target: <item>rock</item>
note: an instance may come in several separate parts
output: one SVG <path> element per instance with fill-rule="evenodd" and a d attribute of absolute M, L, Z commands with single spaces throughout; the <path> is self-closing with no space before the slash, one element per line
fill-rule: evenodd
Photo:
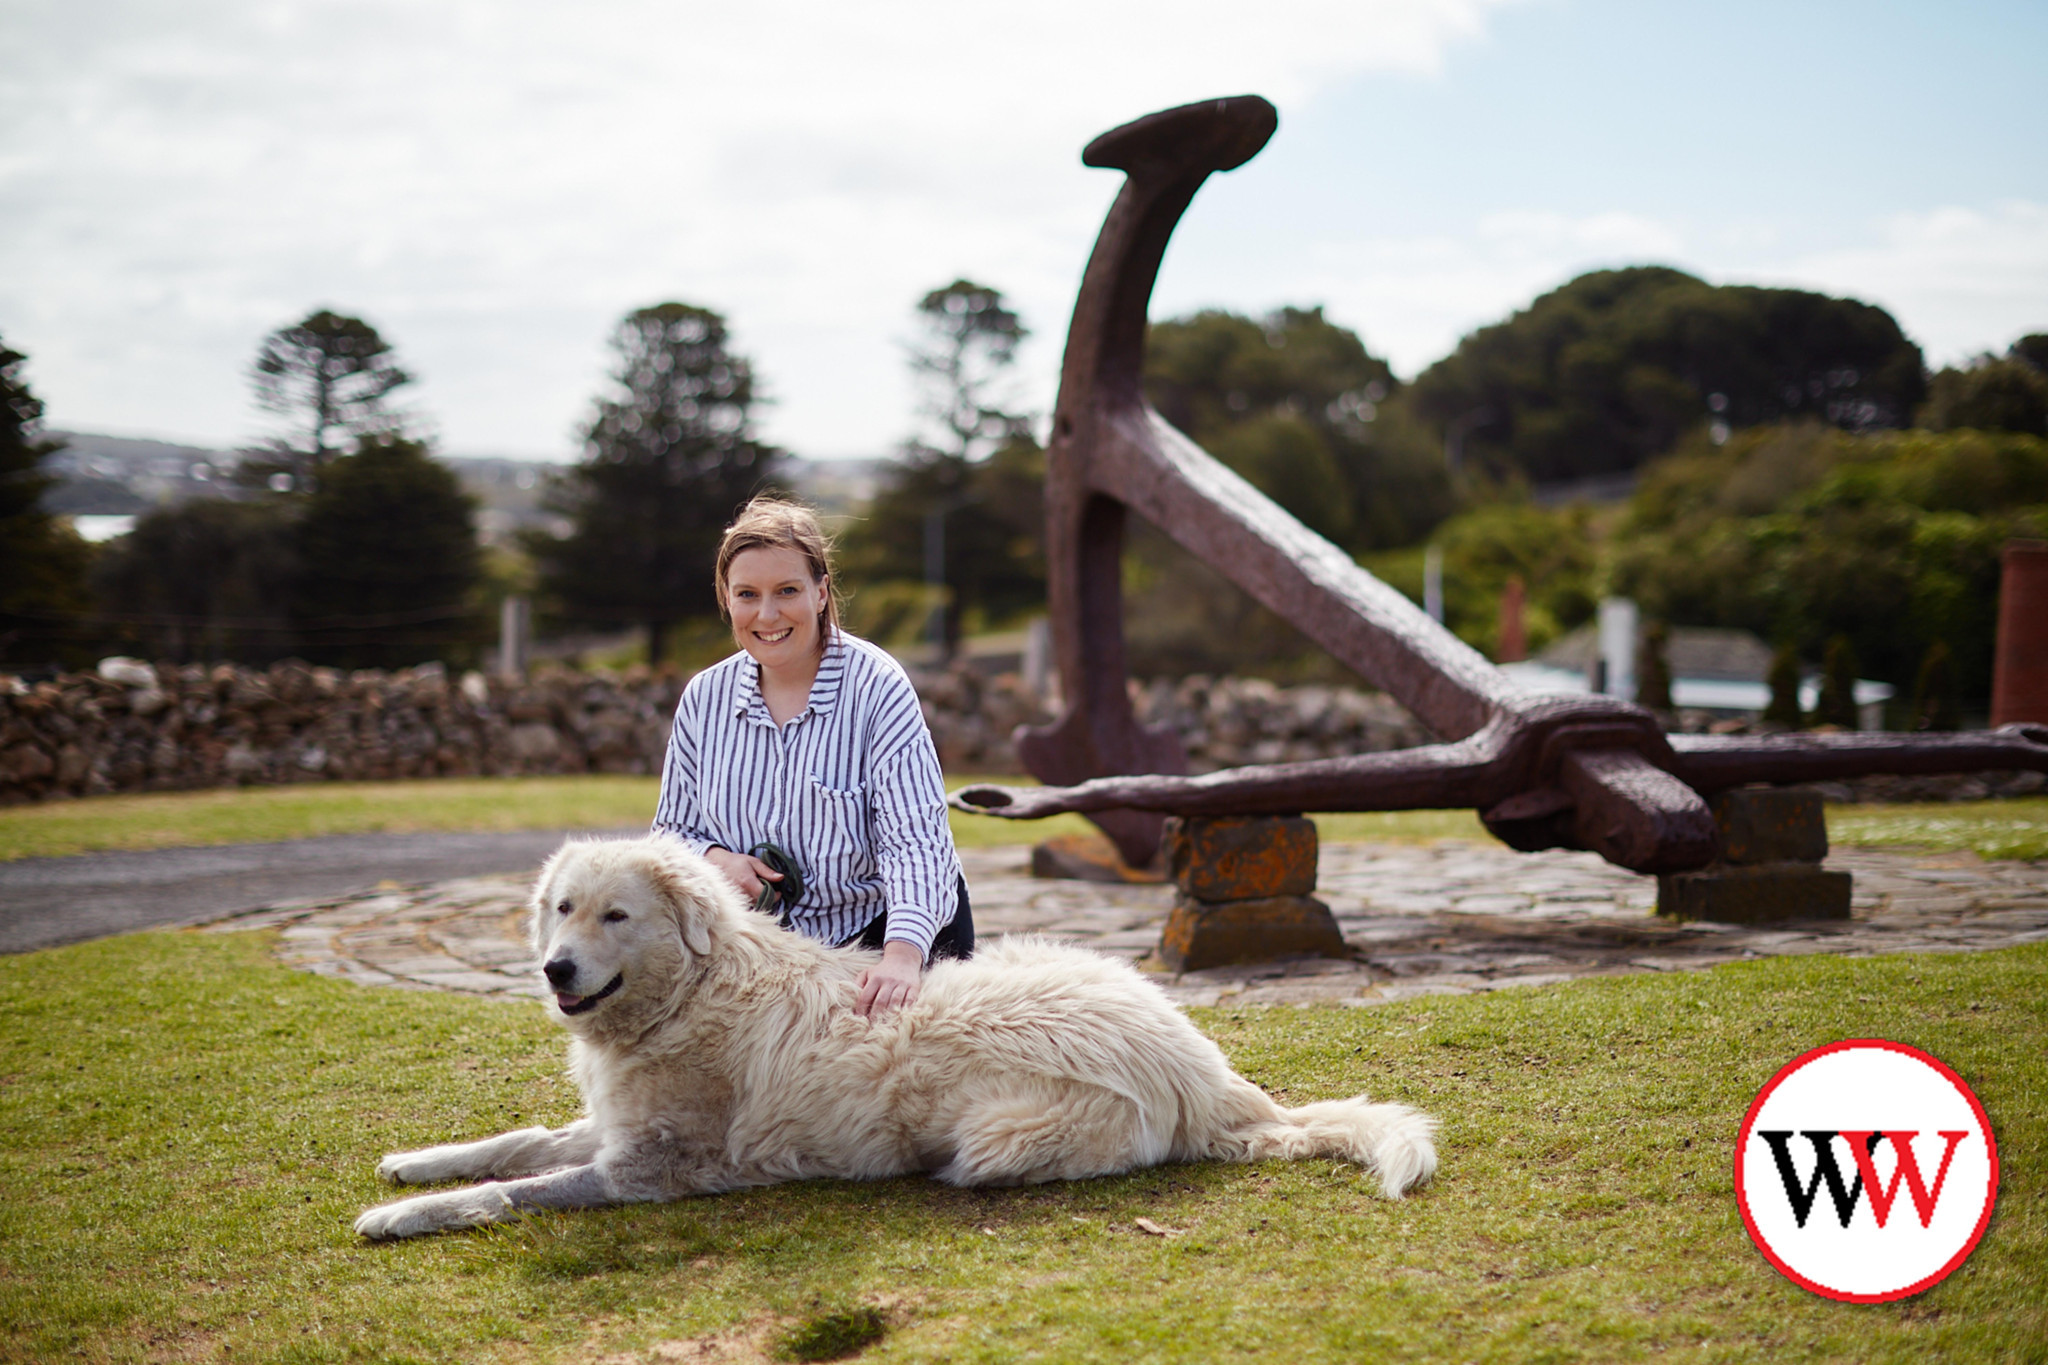
<path fill-rule="evenodd" d="M 133 688 L 155 688 L 158 682 L 156 670 L 150 665 L 139 660 L 123 656 L 113 656 L 100 661 L 97 667 L 98 677 Z"/>
<path fill-rule="evenodd" d="M 563 747 L 560 737 L 552 726 L 535 720 L 511 726 L 508 738 L 510 750 L 515 762 L 530 770 L 544 772 L 552 770 L 552 765 L 559 760 Z"/>

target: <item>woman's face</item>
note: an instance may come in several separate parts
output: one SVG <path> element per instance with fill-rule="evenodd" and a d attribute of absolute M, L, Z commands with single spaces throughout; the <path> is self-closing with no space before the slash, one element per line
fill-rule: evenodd
<path fill-rule="evenodd" d="M 736 643 L 765 669 L 775 670 L 792 665 L 810 667 L 819 653 L 820 619 L 825 607 L 829 578 L 812 578 L 808 561 L 800 551 L 789 547 L 762 547 L 748 549 L 735 556 L 728 567 L 726 602 Z"/>

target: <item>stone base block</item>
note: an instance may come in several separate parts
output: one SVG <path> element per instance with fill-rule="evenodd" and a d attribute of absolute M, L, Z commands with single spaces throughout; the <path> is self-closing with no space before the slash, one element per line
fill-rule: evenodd
<path fill-rule="evenodd" d="M 1312 897 L 1291 895 L 1221 902 L 1205 901 L 1178 894 L 1158 950 L 1161 960 L 1176 971 L 1193 971 L 1218 966 L 1266 961 L 1293 956 L 1350 957 L 1350 952 L 1327 905 Z"/>
<path fill-rule="evenodd" d="M 1680 920 L 1702 920 L 1746 924 L 1761 924 L 1798 920 L 1850 918 L 1852 877 L 1846 872 L 1830 871 L 1808 863 L 1778 863 L 1744 866 L 1720 865 L 1658 877 L 1657 914 Z"/>
<path fill-rule="evenodd" d="M 1054 837 L 1033 847 L 1030 866 L 1032 877 L 1047 879 L 1070 879 L 1113 884 L 1158 884 L 1166 879 L 1159 867 L 1134 868 L 1123 862 L 1114 845 L 1104 836 L 1091 833 Z"/>
<path fill-rule="evenodd" d="M 1184 895 L 1200 901 L 1223 902 L 1306 895 L 1315 889 L 1319 840 L 1314 822 L 1302 817 L 1173 817 L 1165 822 L 1162 847 L 1167 873 Z"/>
<path fill-rule="evenodd" d="M 1820 863 L 1828 854 L 1828 843 L 1820 793 L 1807 788 L 1741 788 L 1718 793 L 1712 803 L 1722 843 L 1722 861 L 1738 865 L 1758 865 L 1783 862 Z"/>

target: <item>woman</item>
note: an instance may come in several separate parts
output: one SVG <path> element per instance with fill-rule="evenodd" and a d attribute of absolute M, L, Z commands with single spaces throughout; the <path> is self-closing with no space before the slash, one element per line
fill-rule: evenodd
<path fill-rule="evenodd" d="M 679 838 L 710 861 L 750 900 L 784 877 L 753 852 L 766 843 L 786 852 L 801 872 L 802 894 L 782 908 L 788 928 L 820 941 L 880 948 L 883 958 L 861 977 L 855 1008 L 863 1015 L 884 1014 L 916 1000 L 922 971 L 932 957 L 970 957 L 974 937 L 965 884 L 947 823 L 940 767 L 916 694 L 900 666 L 884 651 L 839 629 L 827 539 L 807 507 L 758 497 L 725 529 L 713 576 L 719 603 L 741 652 L 692 677 L 677 707 L 653 829 Z"/>

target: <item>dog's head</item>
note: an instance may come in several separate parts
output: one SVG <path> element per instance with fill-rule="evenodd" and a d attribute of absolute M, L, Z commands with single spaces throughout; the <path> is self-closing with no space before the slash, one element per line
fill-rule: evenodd
<path fill-rule="evenodd" d="M 706 862 L 669 838 L 653 837 L 633 840 L 569 841 L 543 865 L 532 901 L 532 941 L 556 1011 L 573 1027 L 588 1027 L 626 1016 L 641 1017 L 674 999 L 678 989 L 713 951 L 729 917 L 742 913 L 737 892 Z"/>

